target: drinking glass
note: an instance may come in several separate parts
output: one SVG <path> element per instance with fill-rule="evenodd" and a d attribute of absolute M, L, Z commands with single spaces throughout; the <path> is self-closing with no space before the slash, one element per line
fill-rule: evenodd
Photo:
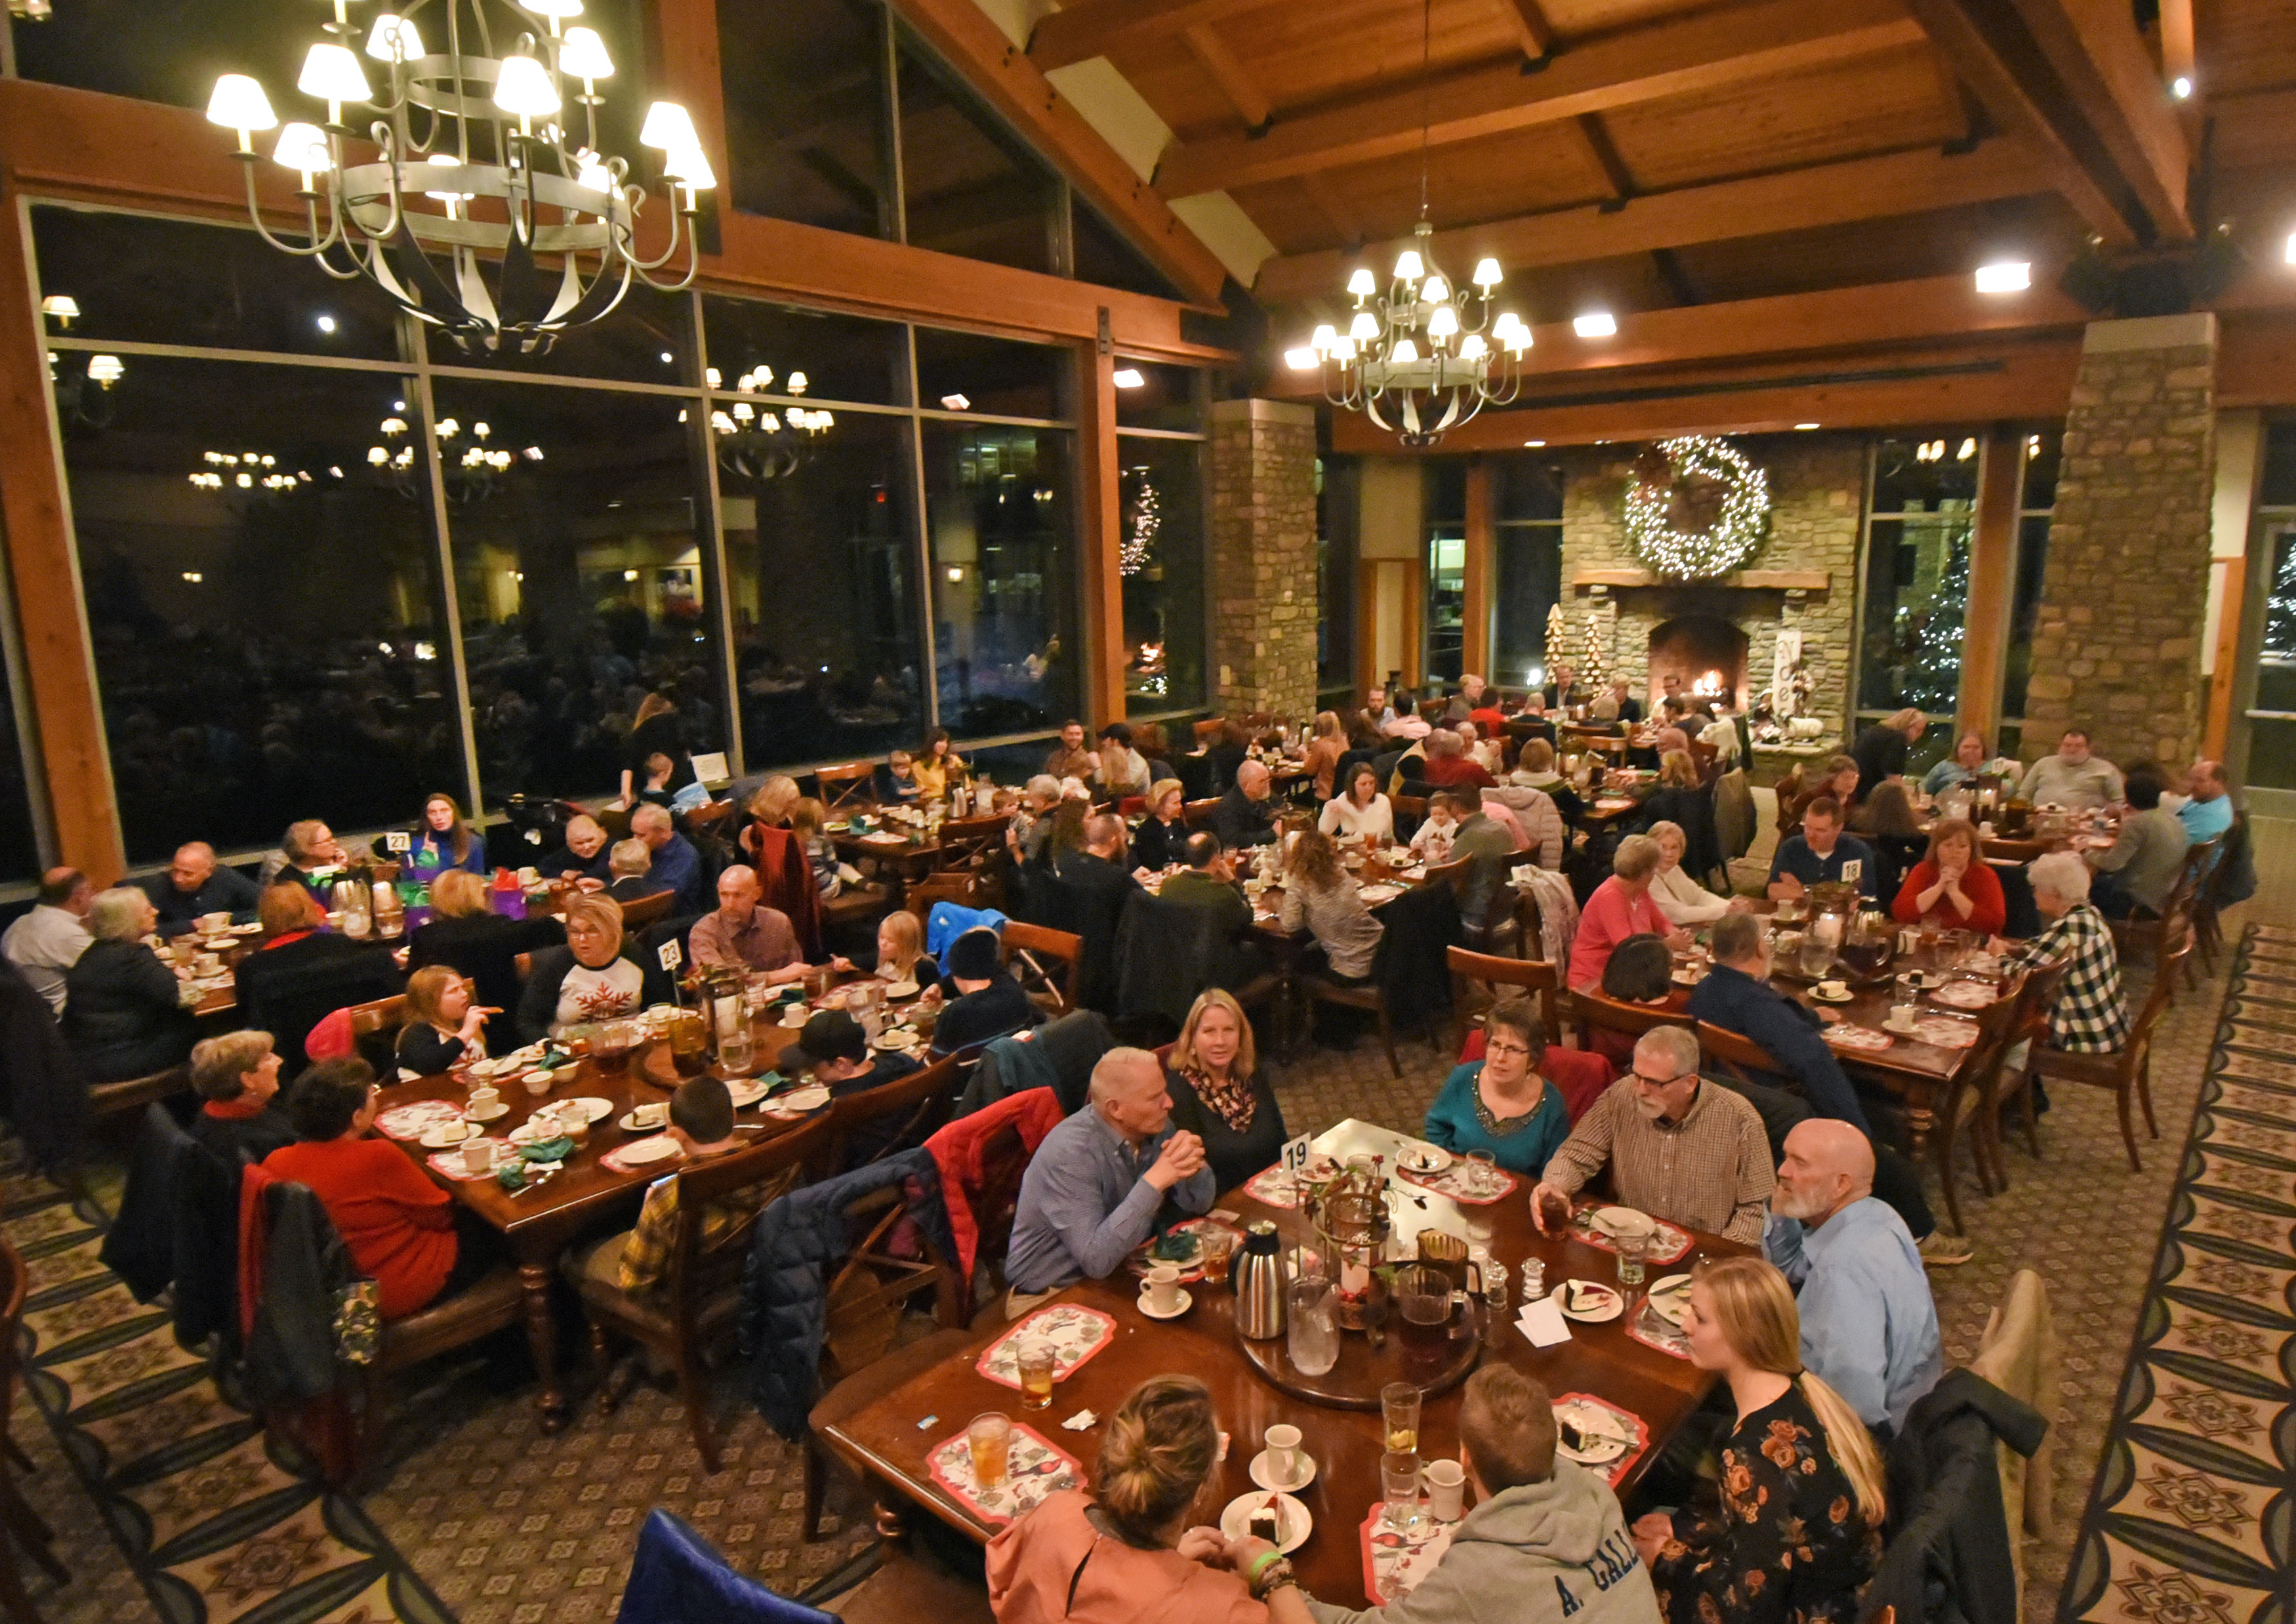
<path fill-rule="evenodd" d="M 1340 1333 L 1337 1324 L 1336 1294 L 1329 1280 L 1320 1275 L 1308 1275 L 1293 1281 L 1288 1288 L 1287 1353 L 1293 1366 L 1303 1375 L 1319 1376 L 1328 1373 L 1337 1362 L 1340 1351 Z"/>
<path fill-rule="evenodd" d="M 1216 1286 L 1225 1284 L 1228 1275 L 1230 1252 L 1234 1243 L 1233 1236 L 1223 1231 L 1208 1228 L 1201 1234 L 1201 1247 L 1200 1262 L 1205 1284 Z"/>
<path fill-rule="evenodd" d="M 1390 1527 L 1402 1531 L 1416 1526 L 1422 1516 L 1420 1497 L 1421 1480 L 1419 1457 L 1415 1451 L 1390 1450 L 1382 1455 L 1382 1497 L 1385 1503 L 1384 1519 Z"/>
<path fill-rule="evenodd" d="M 1400 1382 L 1384 1384 L 1381 1395 L 1386 1448 L 1390 1451 L 1414 1456 L 1412 1470 L 1415 1478 L 1422 1392 L 1414 1383 Z"/>
<path fill-rule="evenodd" d="M 1001 1489 L 1008 1479 L 1012 1423 L 1002 1413 L 989 1412 L 977 1416 L 968 1424 L 967 1436 L 976 1484 L 983 1489 Z"/>
<path fill-rule="evenodd" d="M 1615 1238 L 1617 1280 L 1624 1294 L 1630 1300 L 1645 1279 L 1645 1261 L 1652 1237 L 1645 1234 L 1623 1234 Z"/>
<path fill-rule="evenodd" d="M 1030 1409 L 1048 1408 L 1052 1401 L 1056 1360 L 1051 1342 L 1039 1338 L 1031 1338 L 1021 1342 L 1017 1354 L 1017 1366 L 1023 1407 Z"/>

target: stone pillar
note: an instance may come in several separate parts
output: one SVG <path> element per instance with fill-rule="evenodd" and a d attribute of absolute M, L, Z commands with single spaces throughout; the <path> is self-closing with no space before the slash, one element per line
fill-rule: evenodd
<path fill-rule="evenodd" d="M 2209 580 L 2213 467 L 2213 393 L 2218 330 L 2213 313 L 2092 323 L 2071 395 L 2042 588 L 2031 644 L 2022 753 L 2047 752 L 2068 725 L 2086 727 L 2098 753 L 2120 764 L 2148 757 L 2172 767 L 2194 759 L 2201 734 L 2201 649 Z"/>
<path fill-rule="evenodd" d="M 1307 406 L 1261 399 L 1241 399 L 1213 405 L 1211 439 L 1211 678 L 1213 708 L 1222 714 L 1274 711 L 1304 723 L 1316 710 L 1317 617 L 1314 470 L 1316 450 L 1316 414 Z"/>

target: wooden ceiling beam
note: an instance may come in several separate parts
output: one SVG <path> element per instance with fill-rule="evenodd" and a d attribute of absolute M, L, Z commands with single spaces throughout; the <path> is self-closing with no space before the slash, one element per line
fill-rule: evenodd
<path fill-rule="evenodd" d="M 1194 24 L 1182 30 L 1182 37 L 1189 50 L 1250 130 L 1260 130 L 1268 123 L 1272 111 L 1271 103 L 1248 70 L 1218 36 L 1210 24 Z"/>
<path fill-rule="evenodd" d="M 1436 234 L 1435 250 L 1448 263 L 1466 265 L 1488 253 L 1510 268 L 1565 264 L 1749 236 L 1831 226 L 2031 194 L 2049 188 L 2026 148 L 1998 138 L 1969 153 L 1949 156 L 1930 148 L 1638 196 L 1623 210 L 1595 204 L 1520 217 Z M 1374 262 L 1383 270 L 1403 239 L 1356 250 L 1332 250 L 1281 257 L 1261 266 L 1253 291 L 1263 305 L 1290 304 L 1334 295 L 1356 263 Z"/>
<path fill-rule="evenodd" d="M 1543 64 L 1561 50 L 1561 42 L 1539 0 L 1499 0 L 1499 4 L 1517 34 L 1524 57 L 1530 62 Z"/>
<path fill-rule="evenodd" d="M 1611 197 L 1603 207 L 1614 211 L 1637 194 L 1639 189 L 1598 113 L 1581 114 L 1574 122 L 1582 137 L 1591 160 L 1610 190 Z"/>
<path fill-rule="evenodd" d="M 1222 136 L 1177 144 L 1167 152 L 1156 173 L 1157 190 L 1168 199 L 1228 189 L 1397 156 L 1419 148 L 1425 111 L 1431 103 L 1435 118 L 1425 137 L 1431 144 L 1447 144 L 1833 63 L 1916 44 L 1924 37 L 1895 0 L 1755 0 L 1754 4 L 1694 16 L 1570 48 L 1538 73 L 1525 75 L 1514 61 L 1445 75 L 1431 89 L 1406 85 L 1299 116 L 1279 118 L 1261 137 Z"/>
<path fill-rule="evenodd" d="M 1227 273 L 1218 258 L 1050 83 L 1032 59 L 1013 49 L 1004 34 L 972 0 L 892 0 L 896 10 L 1026 139 L 1061 170 L 1191 302 L 1215 303 Z"/>
<path fill-rule="evenodd" d="M 1320 172 L 1312 172 L 1301 177 L 1301 183 L 1310 200 L 1327 219 L 1341 242 L 1358 245 L 1365 240 L 1367 234 L 1350 201 L 1328 176 Z"/>
<path fill-rule="evenodd" d="M 1049 71 L 1130 47 L 1149 45 L 1268 3 L 1265 0 L 1078 0 L 1037 20 L 1029 38 L 1027 54 L 1041 71 Z"/>
<path fill-rule="evenodd" d="M 2017 10 L 2065 87 L 2077 111 L 2103 146 L 2112 163 L 2112 178 L 2132 192 L 2157 236 L 2164 242 L 2188 242 L 2194 234 L 2186 206 L 2191 151 L 2160 70 L 2137 32 L 2129 6 L 2116 0 L 2014 0 Z"/>

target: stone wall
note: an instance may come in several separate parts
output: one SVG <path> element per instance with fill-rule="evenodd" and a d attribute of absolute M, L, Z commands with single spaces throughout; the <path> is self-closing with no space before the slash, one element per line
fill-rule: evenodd
<path fill-rule="evenodd" d="M 2201 719 L 2200 655 L 2208 592 L 2213 484 L 2213 389 L 2218 332 L 2213 314 L 2092 323 L 2070 398 L 2042 589 L 2032 636 L 2024 734 L 2025 754 L 2047 750 L 2067 725 L 2086 727 L 2098 753 L 2122 763 L 2148 757 L 2173 766 L 2190 761 L 2198 750 Z"/>
<path fill-rule="evenodd" d="M 1313 410 L 1305 406 L 1258 398 L 1215 403 L 1210 453 L 1212 498 L 1210 674 L 1213 710 L 1228 716 L 1266 710 L 1303 720 L 1314 713 L 1316 695 L 1317 610 L 1314 476 L 1317 431 Z"/>
<path fill-rule="evenodd" d="M 1767 475 L 1773 504 L 1771 537 L 1743 568 L 1751 571 L 1823 571 L 1828 582 L 1823 589 L 1747 586 L 1722 581 L 1620 586 L 1573 585 L 1583 570 L 1641 568 L 1625 532 L 1622 508 L 1632 461 L 1642 442 L 1549 454 L 1565 472 L 1562 570 L 1572 664 L 1578 665 L 1590 613 L 1604 635 L 1611 671 L 1646 693 L 1648 642 L 1653 627 L 1680 614 L 1706 614 L 1730 621 L 1748 636 L 1746 687 L 1759 696 L 1774 679 L 1777 636 L 1781 628 L 1800 628 L 1815 709 L 1837 732 L 1846 732 L 1854 673 L 1852 615 L 1867 458 L 1866 437 L 1812 435 L 1737 439 L 1732 442 Z"/>

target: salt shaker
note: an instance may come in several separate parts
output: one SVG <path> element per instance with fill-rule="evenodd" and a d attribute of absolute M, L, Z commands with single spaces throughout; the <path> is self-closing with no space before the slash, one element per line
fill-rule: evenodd
<path fill-rule="evenodd" d="M 1523 1301 L 1527 1303 L 1538 1300 L 1546 1295 L 1543 1261 L 1536 1258 L 1528 1258 L 1522 1265 L 1521 1294 Z"/>

